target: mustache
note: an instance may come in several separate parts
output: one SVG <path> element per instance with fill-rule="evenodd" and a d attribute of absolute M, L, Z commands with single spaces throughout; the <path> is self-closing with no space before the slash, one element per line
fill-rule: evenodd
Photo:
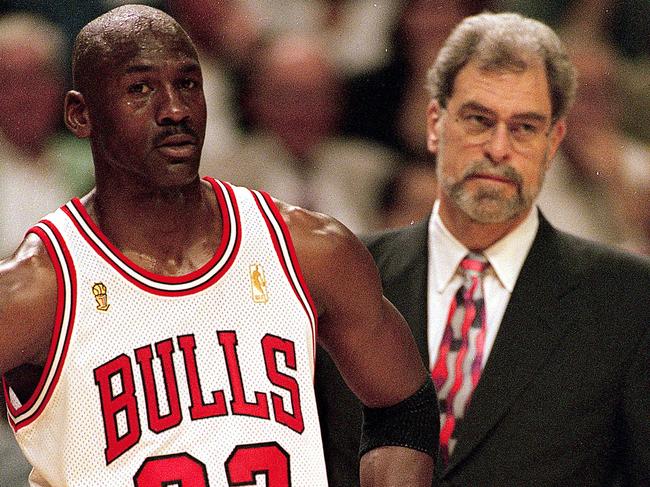
<path fill-rule="evenodd" d="M 507 180 L 519 188 L 521 188 L 523 184 L 523 180 L 520 174 L 513 168 L 507 165 L 502 165 L 494 166 L 494 164 L 487 160 L 483 159 L 472 164 L 463 175 L 463 180 L 466 180 L 476 176 L 484 175 L 496 177 Z"/>
<path fill-rule="evenodd" d="M 167 138 L 171 136 L 180 135 L 188 135 L 192 137 L 197 140 L 199 139 L 198 134 L 195 129 L 185 122 L 181 122 L 181 123 L 174 125 L 167 126 L 156 135 L 154 139 L 154 145 L 159 145 Z"/>

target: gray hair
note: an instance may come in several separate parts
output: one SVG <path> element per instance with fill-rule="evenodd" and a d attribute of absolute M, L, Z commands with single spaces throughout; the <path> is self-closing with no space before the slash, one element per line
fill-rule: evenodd
<path fill-rule="evenodd" d="M 538 21 L 513 13 L 484 13 L 466 18 L 456 26 L 441 49 L 427 76 L 427 87 L 432 97 L 445 107 L 448 100 L 452 95 L 455 79 L 459 71 L 471 61 L 477 61 L 481 69 L 523 71 L 532 65 L 541 62 L 545 68 L 549 87 L 552 109 L 552 120 L 556 121 L 566 115 L 575 97 L 576 77 L 575 70 L 560 39 L 550 27 Z"/>

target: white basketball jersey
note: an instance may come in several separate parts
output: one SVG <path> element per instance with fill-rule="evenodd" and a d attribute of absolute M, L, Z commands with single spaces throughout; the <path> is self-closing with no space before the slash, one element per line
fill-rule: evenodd
<path fill-rule="evenodd" d="M 111 244 L 91 220 L 79 200 L 74 200 L 44 219 L 31 230 L 42 239 L 54 263 L 58 280 L 58 307 L 52 344 L 42 378 L 32 398 L 22 405 L 7 387 L 9 419 L 24 453 L 33 466 L 31 485 L 42 487 L 216 487 L 239 486 L 295 487 L 327 485 L 320 432 L 313 388 L 316 312 L 300 272 L 286 225 L 268 195 L 205 178 L 214 188 L 223 218 L 223 238 L 213 258 L 201 268 L 183 277 L 158 276 L 133 264 Z"/>

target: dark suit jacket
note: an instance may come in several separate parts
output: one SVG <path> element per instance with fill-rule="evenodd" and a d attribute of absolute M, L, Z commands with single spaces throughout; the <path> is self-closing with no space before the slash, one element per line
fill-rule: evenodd
<path fill-rule="evenodd" d="M 459 440 L 447 468 L 439 467 L 440 485 L 472 487 L 553 486 L 599 487 L 613 485 L 650 486 L 650 261 L 614 251 L 557 231 L 540 214 L 540 228 L 521 271 L 488 360 L 459 432 Z M 380 269 L 385 294 L 408 320 L 425 364 L 429 363 L 426 340 L 427 222 L 374 237 L 366 242 Z M 316 383 L 331 487 L 358 486 L 357 448 L 360 423 L 360 407 L 341 379 L 325 352 L 319 351 Z"/>

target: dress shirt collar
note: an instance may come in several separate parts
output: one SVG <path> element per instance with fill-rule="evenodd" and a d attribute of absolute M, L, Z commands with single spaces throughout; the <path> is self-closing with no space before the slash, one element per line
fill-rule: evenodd
<path fill-rule="evenodd" d="M 538 229 L 539 221 L 537 209 L 533 208 L 525 220 L 512 231 L 483 252 L 503 287 L 512 293 L 519 273 L 527 256 Z M 434 268 L 433 282 L 437 291 L 442 292 L 452 279 L 461 261 L 469 251 L 465 246 L 454 237 L 444 225 L 439 214 L 439 200 L 435 201 L 428 227 L 429 243 L 429 255 Z"/>

